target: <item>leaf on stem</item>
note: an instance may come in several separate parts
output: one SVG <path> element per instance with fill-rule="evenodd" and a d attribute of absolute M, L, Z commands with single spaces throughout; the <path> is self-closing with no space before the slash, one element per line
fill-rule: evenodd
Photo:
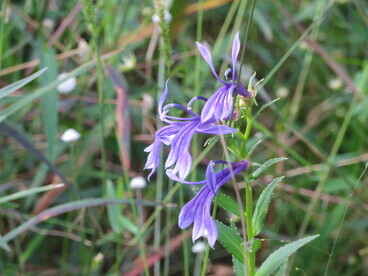
<path fill-rule="evenodd" d="M 216 203 L 226 210 L 227 211 L 237 216 L 240 216 L 240 213 L 238 204 L 234 199 L 227 195 L 222 193 L 219 193 L 216 197 Z"/>
<path fill-rule="evenodd" d="M 244 264 L 244 252 L 243 241 L 238 232 L 234 229 L 233 229 L 218 221 L 216 221 L 216 224 L 218 228 L 219 232 L 218 240 L 220 241 L 220 242 L 229 253 L 239 261 Z"/>
<path fill-rule="evenodd" d="M 262 230 L 268 209 L 271 197 L 278 183 L 283 180 L 283 176 L 273 180 L 263 191 L 258 200 L 256 206 L 252 219 L 252 223 L 254 231 L 254 236 L 258 235 L 261 231 Z"/>
<path fill-rule="evenodd" d="M 278 158 L 271 159 L 267 161 L 263 164 L 263 165 L 254 172 L 253 171 L 252 178 L 253 178 L 252 181 L 253 181 L 260 177 L 260 175 L 264 173 L 269 167 L 277 163 L 288 159 L 284 157 L 280 157 Z"/>
<path fill-rule="evenodd" d="M 292 242 L 282 247 L 275 251 L 267 258 L 256 272 L 256 276 L 266 276 L 270 275 L 288 259 L 290 255 L 297 251 L 300 248 L 306 244 L 310 242 L 319 236 L 320 235 L 312 235 L 314 236 L 310 236 L 306 237 L 294 242 Z"/>

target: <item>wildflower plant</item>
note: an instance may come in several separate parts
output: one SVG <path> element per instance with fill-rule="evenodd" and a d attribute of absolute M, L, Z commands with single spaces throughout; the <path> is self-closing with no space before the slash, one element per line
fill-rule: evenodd
<path fill-rule="evenodd" d="M 144 150 L 148 153 L 145 169 L 151 170 L 148 179 L 153 175 L 159 166 L 160 158 L 160 150 L 162 146 L 169 146 L 170 150 L 164 166 L 168 177 L 187 186 L 201 186 L 194 198 L 185 204 L 179 215 L 178 226 L 183 229 L 193 226 L 192 233 L 193 242 L 202 236 L 206 237 L 211 248 L 215 250 L 217 239 L 226 248 L 233 257 L 234 265 L 237 275 L 255 275 L 259 276 L 270 275 L 285 266 L 290 255 L 307 243 L 315 239 L 317 235 L 307 237 L 283 246 L 270 255 L 256 271 L 256 252 L 261 246 L 261 240 L 257 237 L 262 230 L 272 194 L 278 184 L 282 181 L 283 177 L 276 178 L 269 183 L 253 207 L 253 194 L 252 185 L 269 167 L 286 159 L 281 157 L 268 160 L 262 165 L 251 164 L 251 155 L 258 143 L 252 146 L 248 142 L 253 122 L 261 111 L 276 101 L 272 101 L 259 108 L 258 112 L 253 116 L 252 109 L 257 93 L 257 84 L 253 85 L 254 75 L 249 81 L 247 89 L 241 84 L 237 69 L 237 59 L 241 46 L 238 32 L 234 37 L 231 56 L 233 65 L 225 72 L 225 80 L 221 79 L 215 69 L 210 51 L 207 47 L 200 43 L 196 42 L 200 54 L 207 63 L 216 79 L 221 83 L 221 87 L 208 98 L 197 96 L 190 100 L 186 107 L 177 103 L 164 104 L 169 91 L 168 82 L 158 104 L 158 114 L 161 121 L 166 124 L 156 132 L 154 142 Z M 190 151 L 192 138 L 196 134 L 200 135 L 205 134 L 214 135 L 213 144 L 221 140 L 226 143 L 225 152 L 226 160 L 210 160 L 207 166 L 204 180 L 190 182 L 186 180 L 192 168 L 193 163 Z M 215 197 L 218 205 L 240 218 L 242 222 L 242 232 L 238 230 L 233 222 L 230 227 L 215 219 L 210 210 Z M 233 182 L 237 195 L 237 200 L 218 192 L 220 188 L 228 182 Z M 242 201 L 235 179 L 242 176 L 245 190 L 244 197 Z M 190 110 L 192 105 L 197 100 L 204 101 L 204 106 L 198 114 Z M 168 114 L 172 108 L 181 109 L 186 116 L 176 117 Z M 215 171 L 220 165 L 224 168 Z"/>

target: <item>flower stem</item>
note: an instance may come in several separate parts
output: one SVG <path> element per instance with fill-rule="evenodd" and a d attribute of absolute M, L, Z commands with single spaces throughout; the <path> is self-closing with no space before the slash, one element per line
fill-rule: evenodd
<path fill-rule="evenodd" d="M 252 188 L 251 184 L 248 180 L 248 174 L 246 174 L 245 177 L 245 186 L 246 208 L 246 220 L 247 232 L 248 242 L 251 244 L 254 237 L 254 232 L 252 223 L 253 205 L 253 199 Z M 255 274 L 255 252 L 251 249 L 250 249 L 247 255 L 248 269 L 248 276 L 254 276 Z"/>

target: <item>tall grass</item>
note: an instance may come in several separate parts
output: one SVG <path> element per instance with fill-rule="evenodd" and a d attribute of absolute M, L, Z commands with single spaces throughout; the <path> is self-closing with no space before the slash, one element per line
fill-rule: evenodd
<path fill-rule="evenodd" d="M 255 1 L 172 1 L 169 7 L 167 1 L 82 1 L 66 1 L 40 1 L 37 6 L 31 1 L 3 1 L 1 5 L 0 34 L 0 89 L 25 78 L 44 67 L 49 68 L 31 83 L 24 81 L 14 90 L 0 90 L 0 213 L 0 274 L 107 275 L 193 275 L 195 265 L 197 273 L 217 273 L 221 270 L 233 271 L 232 258 L 220 243 L 200 254 L 191 252 L 190 229 L 182 231 L 176 226 L 180 207 L 193 197 L 192 189 L 167 181 L 162 167 L 143 190 L 132 190 L 128 183 L 136 176 L 148 176 L 143 169 L 147 156 L 143 150 L 155 139 L 157 101 L 163 90 L 165 79 L 170 78 L 170 101 L 183 103 L 197 95 L 208 96 L 217 88 L 214 79 L 201 59 L 194 42 L 199 41 L 213 45 L 212 52 L 217 71 L 222 75 L 231 60 L 229 56 L 233 36 L 239 29 L 244 42 L 240 78 L 247 85 L 254 72 L 264 81 L 258 86 L 257 102 L 259 106 L 275 98 L 281 99 L 262 113 L 247 134 L 250 144 L 263 140 L 251 156 L 253 165 L 278 156 L 288 157 L 288 161 L 272 168 L 251 187 L 255 199 L 274 176 L 286 175 L 276 190 L 262 234 L 258 237 L 262 242 L 262 249 L 256 252 L 256 268 L 275 248 L 304 234 L 319 233 L 320 237 L 290 260 L 287 272 L 292 275 L 363 275 L 367 269 L 367 175 L 365 170 L 368 159 L 367 125 L 368 57 L 367 49 L 368 5 L 364 0 L 342 1 L 259 1 L 254 5 Z M 205 179 L 205 167 L 210 159 L 222 159 L 221 140 L 204 147 L 208 137 L 196 136 L 192 150 L 195 170 L 189 178 L 193 180 Z M 77 87 L 69 94 L 59 94 L 57 88 L 62 81 L 56 78 L 62 72 L 69 72 L 67 78 L 77 77 Z M 241 221 L 217 204 L 215 214 L 226 224 L 234 224 L 241 230 Z M 67 128 L 75 128 L 81 135 L 80 139 L 68 145 L 59 138 Z M 123 109 L 129 107 L 130 118 L 119 116 L 120 88 L 128 98 Z M 235 199 L 237 195 L 230 184 L 224 186 L 223 192 Z M 117 72 L 121 82 L 120 87 L 107 69 Z M 129 125 L 129 132 L 120 138 L 119 129 Z M 156 12 L 162 20 L 155 25 L 151 18 Z M 165 21 L 165 8 L 171 14 L 171 21 Z M 248 185 L 239 180 L 242 195 Z M 127 153 L 131 166 L 126 168 L 124 159 Z M 147 58 L 149 49 L 153 50 L 151 59 Z M 168 155 L 165 147 L 161 155 Z M 242 202 L 244 209 L 251 208 Z"/>

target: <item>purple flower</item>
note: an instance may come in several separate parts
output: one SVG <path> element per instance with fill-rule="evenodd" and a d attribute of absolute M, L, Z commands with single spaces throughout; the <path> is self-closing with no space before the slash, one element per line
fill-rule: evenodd
<path fill-rule="evenodd" d="M 201 54 L 204 59 L 208 64 L 217 80 L 223 84 L 208 100 L 203 108 L 201 115 L 201 122 L 204 123 L 214 122 L 229 119 L 232 111 L 233 103 L 233 97 L 236 92 L 240 95 L 244 97 L 250 97 L 251 93 L 244 88 L 241 83 L 237 83 L 236 64 L 237 57 L 239 53 L 240 47 L 239 33 L 238 31 L 234 38 L 232 50 L 232 69 L 229 68 L 225 73 L 227 78 L 227 72 L 232 72 L 231 83 L 227 83 L 220 79 L 214 68 L 210 52 L 206 47 L 198 42 L 196 42 L 198 48 Z"/>
<path fill-rule="evenodd" d="M 174 166 L 172 173 L 174 174 L 179 174 L 179 179 L 184 179 L 189 174 L 192 164 L 192 158 L 189 151 L 191 141 L 195 133 L 211 134 L 216 135 L 231 133 L 237 131 L 236 130 L 225 125 L 214 125 L 210 123 L 201 123 L 201 117 L 180 104 L 168 104 L 163 106 L 165 100 L 168 93 L 167 81 L 165 90 L 159 101 L 158 110 L 160 120 L 168 124 L 156 132 L 154 143 L 149 146 L 144 150 L 149 153 L 146 164 L 144 169 L 152 169 L 147 179 L 150 179 L 151 175 L 155 172 L 159 164 L 159 152 L 162 145 L 163 144 L 171 146 L 171 149 L 165 164 L 165 169 Z M 169 109 L 174 107 L 181 109 L 191 116 L 187 118 L 175 117 L 167 115 Z M 191 104 L 197 100 L 202 100 L 206 101 L 208 99 L 201 97 L 195 97 L 189 102 L 188 107 L 190 108 Z"/>
<path fill-rule="evenodd" d="M 249 167 L 249 162 L 245 160 L 237 163 L 231 163 L 231 167 L 226 168 L 217 173 L 214 172 L 213 166 L 217 163 L 229 164 L 223 161 L 210 162 L 206 171 L 206 180 L 198 182 L 187 182 L 180 179 L 170 170 L 167 170 L 168 176 L 174 180 L 184 184 L 197 185 L 205 184 L 193 199 L 184 206 L 179 215 L 179 226 L 182 230 L 193 224 L 192 238 L 193 242 L 201 236 L 206 233 L 209 245 L 213 248 L 218 235 L 217 227 L 211 216 L 211 212 L 210 212 L 212 200 L 221 186 L 231 179 L 232 175 L 236 175 L 245 170 Z"/>

